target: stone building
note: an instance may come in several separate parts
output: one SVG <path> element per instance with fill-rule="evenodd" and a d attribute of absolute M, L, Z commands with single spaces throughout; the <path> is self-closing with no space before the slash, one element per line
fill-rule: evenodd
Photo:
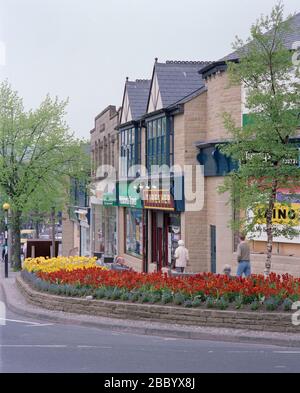
<path fill-rule="evenodd" d="M 116 128 L 119 123 L 119 110 L 114 106 L 107 106 L 95 119 L 95 127 L 90 131 L 91 145 L 92 175 L 91 196 L 90 200 L 91 214 L 91 253 L 94 255 L 104 255 L 115 256 L 117 253 L 117 229 L 118 225 L 117 204 L 117 198 L 116 189 L 110 189 L 107 181 L 110 176 L 115 176 L 116 181 L 118 174 L 118 141 Z"/>
<path fill-rule="evenodd" d="M 138 112 L 139 118 L 134 121 L 140 135 L 135 134 L 135 138 L 130 148 L 137 152 L 135 159 L 125 168 L 129 168 L 134 164 L 142 163 L 141 171 L 134 170 L 130 173 L 120 171 L 122 175 L 127 175 L 125 187 L 120 176 L 119 189 L 119 205 L 126 204 L 125 208 L 119 209 L 119 253 L 125 258 L 126 262 L 137 270 L 149 272 L 162 269 L 171 263 L 178 240 L 183 239 L 189 249 L 191 261 L 189 269 L 195 271 L 207 270 L 207 261 L 201 257 L 206 252 L 207 246 L 206 228 L 201 225 L 203 210 L 191 211 L 185 200 L 184 190 L 189 180 L 184 178 L 184 165 L 198 166 L 197 158 L 197 149 L 194 144 L 205 131 L 206 102 L 202 94 L 205 89 L 203 80 L 198 71 L 209 63 L 199 62 L 169 61 L 162 63 L 155 61 L 151 82 L 145 85 L 144 113 Z M 121 135 L 127 127 L 131 127 L 125 114 L 133 111 L 134 100 L 130 99 L 130 81 L 125 88 L 122 117 L 119 133 L 121 156 L 133 157 L 128 152 L 128 138 Z"/>
<path fill-rule="evenodd" d="M 228 195 L 218 193 L 218 187 L 223 184 L 224 176 L 232 170 L 234 164 L 218 151 L 217 145 L 229 139 L 223 123 L 222 114 L 226 112 L 231 114 L 237 126 L 243 125 L 247 119 L 247 114 L 243 103 L 245 95 L 244 88 L 229 86 L 227 67 L 227 61 L 238 61 L 237 53 L 233 53 L 220 60 L 209 65 L 200 71 L 205 82 L 205 92 L 203 92 L 203 99 L 206 103 L 206 123 L 196 145 L 199 151 L 198 158 L 199 163 L 204 166 L 205 178 L 205 205 L 206 215 L 201 223 L 206 229 L 207 249 L 206 266 L 207 270 L 220 273 L 224 265 L 229 263 L 234 266 L 233 271 L 236 271 L 237 265 L 236 257 L 237 237 L 229 227 L 229 222 L 233 217 L 234 212 L 228 201 Z M 277 238 L 274 243 L 274 254 L 272 264 L 272 271 L 279 273 L 288 273 L 300 276 L 300 239 L 296 238 L 291 241 L 285 238 Z M 266 237 L 258 236 L 255 241 L 251 241 L 252 253 L 252 264 L 254 273 L 263 273 L 265 264 Z M 300 41 L 300 13 L 292 19 L 292 32 L 287 33 L 285 37 L 286 48 L 291 49 L 294 41 Z M 299 204 L 300 195 L 296 198 Z"/>

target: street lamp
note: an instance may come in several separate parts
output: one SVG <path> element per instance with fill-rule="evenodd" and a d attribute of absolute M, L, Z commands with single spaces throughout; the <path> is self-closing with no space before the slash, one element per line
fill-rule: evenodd
<path fill-rule="evenodd" d="M 3 209 L 5 213 L 5 257 L 4 261 L 5 265 L 5 278 L 8 278 L 8 214 L 10 207 L 11 206 L 7 203 L 4 203 L 3 205 Z"/>

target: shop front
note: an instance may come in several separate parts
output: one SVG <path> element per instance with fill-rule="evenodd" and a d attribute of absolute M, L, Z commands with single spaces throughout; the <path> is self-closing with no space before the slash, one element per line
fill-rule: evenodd
<path fill-rule="evenodd" d="M 119 194 L 118 203 L 123 224 L 123 227 L 119 229 L 123 236 L 120 235 L 121 247 L 125 260 L 135 268 L 137 267 L 139 270 L 143 270 L 142 267 L 144 251 L 144 220 L 141 195 L 137 190 L 133 183 L 129 181 L 120 181 L 119 186 Z"/>
<path fill-rule="evenodd" d="M 100 257 L 103 255 L 114 256 L 118 255 L 117 240 L 117 201 L 116 194 L 114 193 L 104 193 L 91 199 L 92 213 L 92 240 L 91 242 L 93 255 Z"/>
<path fill-rule="evenodd" d="M 157 271 L 161 271 L 161 268 L 173 266 L 175 262 L 174 257 L 175 250 L 178 246 L 178 242 L 181 238 L 181 213 L 169 190 L 148 189 L 144 191 L 144 208 L 147 213 L 148 256 L 147 259 L 149 265 L 147 270 L 153 270 L 153 265 L 155 265 Z M 152 268 L 150 267 L 152 263 Z"/>
<path fill-rule="evenodd" d="M 80 247 L 79 252 L 80 256 L 90 256 L 90 251 L 91 253 L 90 246 L 90 209 L 88 208 L 86 209 L 80 209 L 75 212 L 77 214 L 79 225 L 80 243 Z"/>

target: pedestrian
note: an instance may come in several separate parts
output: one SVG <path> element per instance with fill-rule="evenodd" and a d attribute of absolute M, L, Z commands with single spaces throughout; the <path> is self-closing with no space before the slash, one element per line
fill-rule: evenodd
<path fill-rule="evenodd" d="M 231 266 L 229 265 L 225 265 L 223 269 L 223 275 L 228 276 L 226 277 L 232 278 L 231 273 Z"/>
<path fill-rule="evenodd" d="M 242 234 L 241 236 L 240 234 L 240 243 L 238 247 L 237 254 L 238 265 L 237 274 L 238 277 L 242 277 L 244 273 L 245 277 L 251 277 L 251 270 L 250 251 L 250 247 L 247 241 L 246 240 L 246 236 Z"/>
<path fill-rule="evenodd" d="M 186 267 L 188 262 L 189 262 L 189 255 L 188 251 L 185 247 L 184 241 L 179 239 L 178 246 L 175 251 L 175 265 L 176 271 L 180 273 L 184 273 Z"/>

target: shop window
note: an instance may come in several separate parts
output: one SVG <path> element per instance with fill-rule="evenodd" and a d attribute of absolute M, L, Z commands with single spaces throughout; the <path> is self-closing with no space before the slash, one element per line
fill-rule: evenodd
<path fill-rule="evenodd" d="M 172 162 L 172 156 L 170 160 L 167 149 L 169 147 L 171 138 L 167 138 L 167 121 L 166 117 L 165 117 L 154 120 L 147 122 L 147 168 L 150 174 L 151 172 L 151 167 L 154 165 L 162 166 L 163 165 L 170 165 Z"/>
<path fill-rule="evenodd" d="M 122 130 L 120 132 L 120 138 L 121 142 L 120 151 L 122 160 L 121 173 L 122 177 L 132 176 L 134 174 L 130 173 L 130 168 L 141 163 L 141 132 L 140 128 L 133 127 L 128 129 Z"/>
<path fill-rule="evenodd" d="M 143 233 L 142 214 L 142 210 L 136 209 L 126 208 L 125 226 L 126 248 L 126 253 L 137 257 L 142 259 L 143 251 Z"/>

